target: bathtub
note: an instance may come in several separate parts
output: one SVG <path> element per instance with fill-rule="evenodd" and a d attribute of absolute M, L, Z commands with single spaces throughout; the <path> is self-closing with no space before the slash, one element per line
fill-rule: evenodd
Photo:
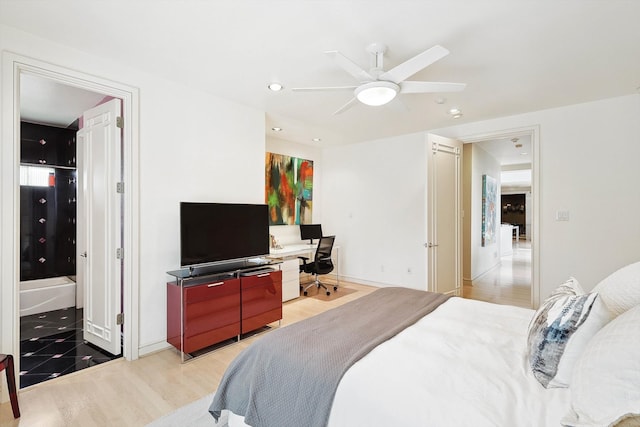
<path fill-rule="evenodd" d="M 59 277 L 24 281 L 20 282 L 20 316 L 25 316 L 76 306 L 76 282 L 70 278 L 66 277 Z"/>

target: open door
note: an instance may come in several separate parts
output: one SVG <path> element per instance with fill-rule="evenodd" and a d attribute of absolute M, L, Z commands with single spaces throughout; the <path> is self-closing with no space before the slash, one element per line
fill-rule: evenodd
<path fill-rule="evenodd" d="M 121 114 L 121 101 L 117 98 L 84 112 L 83 117 L 83 125 L 77 136 L 78 205 L 77 244 L 77 283 L 84 293 L 84 310 L 83 329 L 85 340 L 115 355 L 121 354 L 120 320 L 121 307 L 122 259 L 122 194 L 118 187 L 122 173 L 122 157 L 121 132 L 117 122 Z"/>
<path fill-rule="evenodd" d="M 436 292 L 458 296 L 462 296 L 462 275 L 461 250 L 462 246 L 461 219 L 462 215 L 461 206 L 461 199 L 462 181 L 461 168 L 462 142 L 435 135 L 427 134 L 428 152 L 427 167 L 428 178 L 427 210 L 428 220 L 428 241 L 426 245 L 428 249 L 428 290 Z"/>

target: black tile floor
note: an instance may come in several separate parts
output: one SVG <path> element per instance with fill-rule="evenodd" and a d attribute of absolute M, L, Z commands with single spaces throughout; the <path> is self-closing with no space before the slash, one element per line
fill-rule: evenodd
<path fill-rule="evenodd" d="M 22 388 L 118 358 L 84 341 L 82 328 L 83 318 L 83 309 L 70 308 L 21 317 L 20 368 L 20 388 Z"/>

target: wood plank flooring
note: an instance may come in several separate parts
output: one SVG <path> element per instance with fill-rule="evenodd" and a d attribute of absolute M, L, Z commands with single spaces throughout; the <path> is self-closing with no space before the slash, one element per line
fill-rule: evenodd
<path fill-rule="evenodd" d="M 502 257 L 500 266 L 496 267 L 475 280 L 469 285 L 463 286 L 463 296 L 467 298 L 502 304 L 514 305 L 520 307 L 531 308 L 531 245 L 529 241 L 514 242 L 514 250 L 512 255 Z"/>
<path fill-rule="evenodd" d="M 0 427 L 37 427 L 143 426 L 156 419 L 215 390 L 227 366 L 238 353 L 262 335 L 258 335 L 230 344 L 181 365 L 179 353 L 172 349 L 164 350 L 130 362 L 120 359 L 102 364 L 92 368 L 74 373 L 23 389 L 19 393 L 19 401 L 22 418 L 14 421 L 9 402 L 0 405 Z M 282 325 L 291 324 L 366 295 L 377 288 L 349 283 L 340 284 L 356 291 L 327 302 L 313 297 L 302 297 L 284 304 Z"/>
<path fill-rule="evenodd" d="M 152 421 L 215 390 L 227 366 L 238 353 L 262 335 L 254 336 L 226 346 L 181 365 L 179 353 L 172 349 L 164 350 L 130 362 L 120 359 L 23 389 L 19 393 L 19 400 L 22 417 L 18 420 L 13 420 L 10 403 L 0 404 L 0 427 L 37 427 L 143 426 Z M 465 297 L 500 303 L 529 306 L 528 289 L 521 283 L 522 275 L 527 276 L 525 268 L 515 255 L 511 271 L 500 269 L 484 277 L 468 289 L 464 289 Z M 340 284 L 356 291 L 328 302 L 312 297 L 302 297 L 284 304 L 282 325 L 291 324 L 356 299 L 371 292 L 377 288 L 351 283 Z"/>

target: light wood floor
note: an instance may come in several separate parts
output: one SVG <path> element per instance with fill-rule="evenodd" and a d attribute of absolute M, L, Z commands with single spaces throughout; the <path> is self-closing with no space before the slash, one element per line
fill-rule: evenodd
<path fill-rule="evenodd" d="M 119 426 L 142 426 L 178 408 L 214 391 L 230 361 L 243 349 L 262 335 L 257 335 L 221 348 L 181 365 L 179 354 L 171 349 L 161 351 L 130 362 L 120 359 L 23 389 L 19 393 L 19 400 L 22 417 L 18 420 L 13 420 L 10 403 L 0 404 L 0 427 Z M 465 287 L 465 297 L 518 305 L 528 303 L 528 290 L 518 289 L 525 286 L 519 282 L 526 269 L 516 255 L 510 270 L 503 264 L 502 269 L 484 277 L 469 290 Z M 291 324 L 356 299 L 371 292 L 377 288 L 351 283 L 342 284 L 356 291 L 331 301 L 323 301 L 309 297 L 302 297 L 284 304 L 282 325 Z"/>
<path fill-rule="evenodd" d="M 4 427 L 113 426 L 142 426 L 180 407 L 214 391 L 230 361 L 243 349 L 262 335 L 258 335 L 221 348 L 181 365 L 178 352 L 170 349 L 151 354 L 131 362 L 119 359 L 23 389 L 19 393 L 19 401 L 22 418 L 14 421 L 9 402 L 0 405 L 0 426 Z M 341 283 L 357 291 L 331 301 L 323 301 L 310 297 L 302 297 L 284 304 L 282 325 L 291 324 L 358 298 L 371 292 L 377 288 L 355 284 Z"/>
<path fill-rule="evenodd" d="M 467 298 L 502 304 L 514 305 L 520 307 L 531 308 L 531 242 L 521 241 L 514 244 L 514 250 L 512 255 L 502 257 L 501 265 L 489 271 L 468 285 L 463 285 L 463 296 Z"/>

